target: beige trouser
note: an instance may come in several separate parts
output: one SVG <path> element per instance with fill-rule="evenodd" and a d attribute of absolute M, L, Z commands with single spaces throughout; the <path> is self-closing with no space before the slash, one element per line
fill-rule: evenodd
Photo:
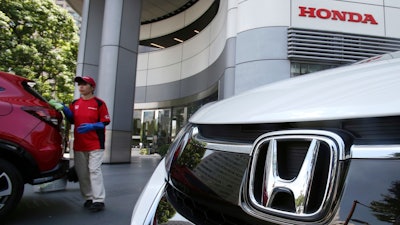
<path fill-rule="evenodd" d="M 74 162 L 76 171 L 79 179 L 80 189 L 82 196 L 87 200 L 93 200 L 93 202 L 104 202 L 105 198 L 105 191 L 101 166 L 103 159 L 104 149 L 98 149 L 100 150 L 88 151 L 89 152 L 74 151 Z"/>

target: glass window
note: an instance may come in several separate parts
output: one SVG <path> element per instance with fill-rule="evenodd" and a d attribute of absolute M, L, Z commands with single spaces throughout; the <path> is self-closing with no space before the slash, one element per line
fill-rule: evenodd
<path fill-rule="evenodd" d="M 158 148 L 166 144 L 169 144 L 170 142 L 171 119 L 171 110 L 169 109 L 160 109 L 156 111 L 157 130 L 157 134 L 153 139 L 153 144 L 155 148 Z"/>
<path fill-rule="evenodd" d="M 155 134 L 156 136 L 157 125 L 155 115 L 155 110 L 143 110 L 141 136 L 141 140 L 143 147 L 147 148 L 151 146 L 153 142 L 153 138 Z"/>
<path fill-rule="evenodd" d="M 187 124 L 189 119 L 199 108 L 205 104 L 218 99 L 218 93 L 216 92 L 211 95 L 201 100 L 187 104 L 189 105 L 175 107 L 162 109 L 140 110 L 134 110 L 132 141 L 134 147 L 145 148 L 149 148 L 151 153 L 164 145 L 171 143 L 179 132 L 183 126 Z"/>
<path fill-rule="evenodd" d="M 174 107 L 172 111 L 171 132 L 171 136 L 172 140 L 173 140 L 180 130 L 187 122 L 188 117 L 187 111 L 188 113 L 187 107 Z"/>
<path fill-rule="evenodd" d="M 133 124 L 132 139 L 132 145 L 135 147 L 139 147 L 141 142 L 141 136 L 142 124 L 141 120 L 142 116 L 142 110 L 134 110 Z"/>
<path fill-rule="evenodd" d="M 292 62 L 291 65 L 291 77 L 293 77 L 306 74 L 323 70 L 336 67 L 339 65 L 325 64 L 306 63 L 294 62 Z"/>

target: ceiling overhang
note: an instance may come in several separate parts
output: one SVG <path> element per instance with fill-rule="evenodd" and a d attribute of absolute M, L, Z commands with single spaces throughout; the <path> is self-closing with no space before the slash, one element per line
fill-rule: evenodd
<path fill-rule="evenodd" d="M 201 15 L 196 20 L 182 28 L 165 35 L 157 37 L 151 37 L 146 39 L 140 40 L 140 45 L 160 49 L 170 47 L 181 43 L 193 37 L 208 25 L 217 13 L 219 6 L 219 0 L 215 0 L 207 10 L 203 11 Z M 184 11 L 200 0 L 142 0 L 141 23 L 143 25 L 153 23 L 170 18 Z M 83 1 L 85 0 L 67 0 L 71 7 L 80 15 L 82 15 Z"/>
<path fill-rule="evenodd" d="M 185 10 L 197 2 L 199 0 L 142 0 L 141 24 L 145 24 L 154 22 L 162 20 L 173 16 Z M 82 11 L 83 5 L 84 0 L 67 0 L 70 6 L 80 15 L 82 15 Z"/>

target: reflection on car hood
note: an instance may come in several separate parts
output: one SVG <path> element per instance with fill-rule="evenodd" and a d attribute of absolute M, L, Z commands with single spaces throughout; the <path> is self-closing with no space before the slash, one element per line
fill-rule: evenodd
<path fill-rule="evenodd" d="M 400 115 L 400 101 L 398 97 L 400 86 L 400 58 L 393 59 L 347 66 L 306 75 L 270 84 L 206 106 L 199 110 L 191 117 L 190 122 L 200 124 L 273 123 L 282 122 L 327 120 L 334 119 Z"/>

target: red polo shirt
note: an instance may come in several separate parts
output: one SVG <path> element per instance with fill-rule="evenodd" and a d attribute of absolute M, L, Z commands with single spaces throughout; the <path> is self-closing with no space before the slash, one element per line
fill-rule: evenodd
<path fill-rule="evenodd" d="M 104 101 L 96 97 L 86 100 L 79 98 L 72 102 L 69 107 L 73 115 L 74 129 L 74 142 L 73 147 L 75 151 L 90 151 L 98 149 L 104 149 L 105 137 L 105 128 L 98 130 L 93 130 L 83 134 L 78 133 L 77 129 L 81 124 L 86 123 L 90 123 L 105 122 L 107 125 L 110 121 L 110 118 L 107 107 Z"/>

